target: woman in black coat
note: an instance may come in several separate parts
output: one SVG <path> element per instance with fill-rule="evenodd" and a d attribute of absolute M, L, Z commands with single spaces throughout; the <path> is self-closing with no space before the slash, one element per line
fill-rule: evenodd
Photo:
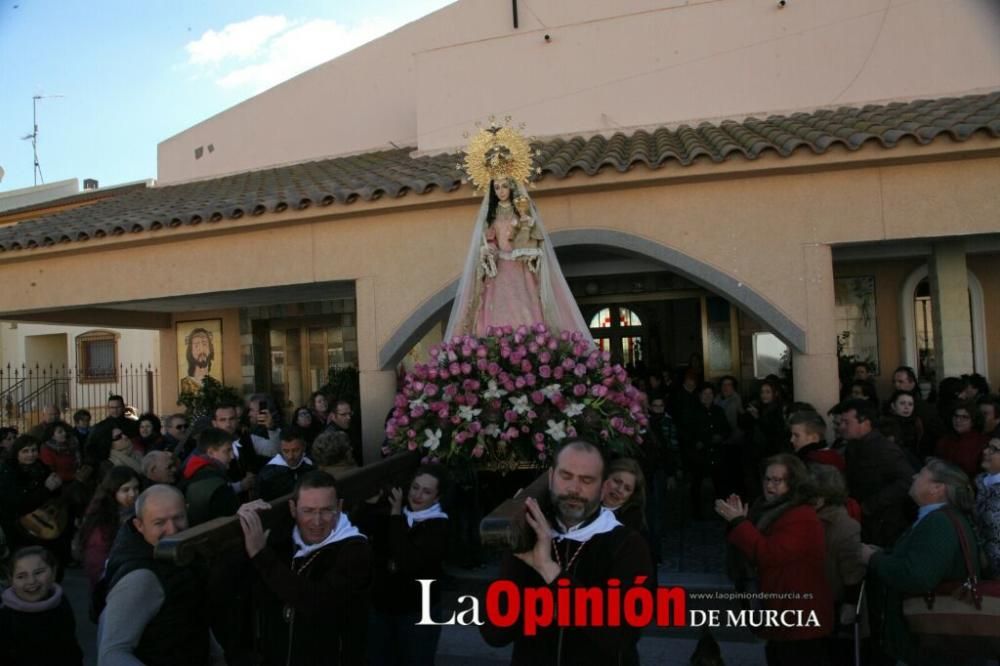
<path fill-rule="evenodd" d="M 55 581 L 55 559 L 49 551 L 39 546 L 29 546 L 16 552 L 11 561 L 12 568 L 11 585 L 0 597 L 0 662 L 6 666 L 77 666 L 83 663 L 83 654 L 76 638 L 74 614 L 62 589 Z"/>
<path fill-rule="evenodd" d="M 388 501 L 388 516 L 366 506 L 368 517 L 358 517 L 359 527 L 368 534 L 373 550 L 374 579 L 372 593 L 372 615 L 369 631 L 369 655 L 373 666 L 428 666 L 433 664 L 440 633 L 440 626 L 415 626 L 421 616 L 423 591 L 417 579 L 441 581 L 442 562 L 447 553 L 449 529 L 448 516 L 441 510 L 440 499 L 447 485 L 446 471 L 439 465 L 423 465 L 416 470 L 405 496 L 401 488 L 392 489 Z M 436 620 L 440 597 L 440 582 L 431 586 L 429 607 Z"/>
<path fill-rule="evenodd" d="M 69 529 L 63 529 L 61 534 L 51 539 L 35 537 L 20 524 L 21 518 L 37 510 L 61 493 L 62 479 L 39 460 L 40 441 L 29 435 L 20 435 L 11 447 L 9 458 L 0 465 L 0 524 L 11 550 L 30 545 L 41 545 L 53 548 L 61 558 L 58 565 L 60 574 L 69 556 Z M 46 524 L 54 524 L 58 521 L 47 518 Z M 67 514 L 61 517 L 67 524 L 69 519 Z"/>

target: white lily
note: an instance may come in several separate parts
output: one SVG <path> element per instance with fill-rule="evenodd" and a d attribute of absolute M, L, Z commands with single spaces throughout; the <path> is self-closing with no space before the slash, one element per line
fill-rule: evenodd
<path fill-rule="evenodd" d="M 466 421 L 471 421 L 483 411 L 480 409 L 475 409 L 467 405 L 463 405 L 459 407 L 458 413 L 459 417 Z"/>
<path fill-rule="evenodd" d="M 423 396 L 421 396 L 414 400 L 409 400 L 409 406 L 410 410 L 418 408 L 427 409 L 428 405 L 424 400 Z"/>
<path fill-rule="evenodd" d="M 547 399 L 552 400 L 556 396 L 561 393 L 561 386 L 558 384 L 551 384 L 541 389 L 541 391 Z"/>
<path fill-rule="evenodd" d="M 482 435 L 490 437 L 498 437 L 501 431 L 499 425 L 494 423 L 492 423 L 486 427 L 482 431 Z"/>
<path fill-rule="evenodd" d="M 501 398 L 507 394 L 507 391 L 499 387 L 496 381 L 492 379 L 488 381 L 487 389 L 483 394 L 484 399 L 497 399 Z"/>
<path fill-rule="evenodd" d="M 425 434 L 426 438 L 424 444 L 425 447 L 432 451 L 434 451 L 440 446 L 442 434 L 441 428 L 433 431 L 429 429 L 425 429 Z"/>
<path fill-rule="evenodd" d="M 582 403 L 573 402 L 569 404 L 564 408 L 563 413 L 569 418 L 573 418 L 579 415 L 583 412 L 585 408 Z"/>
<path fill-rule="evenodd" d="M 529 403 L 529 397 L 525 395 L 514 397 L 509 399 L 512 405 L 512 408 L 517 414 L 522 415 L 531 410 L 531 406 Z"/>
<path fill-rule="evenodd" d="M 565 428 L 565 423 L 561 421 L 559 423 L 551 419 L 547 421 L 548 428 L 545 433 L 548 435 L 554 440 L 558 442 L 567 437 L 567 434 Z"/>

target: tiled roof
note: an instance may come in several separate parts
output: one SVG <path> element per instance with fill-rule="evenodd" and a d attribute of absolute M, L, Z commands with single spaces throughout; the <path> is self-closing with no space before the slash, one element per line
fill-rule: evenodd
<path fill-rule="evenodd" d="M 440 190 L 451 193 L 461 186 L 457 154 L 411 157 L 412 147 L 259 170 L 197 182 L 133 191 L 83 207 L 0 227 L 0 252 L 206 223 L 213 224 L 250 215 L 338 204 Z M 838 109 L 700 125 L 585 138 L 555 139 L 539 143 L 541 179 L 564 178 L 577 169 L 591 176 L 608 167 L 623 173 L 639 163 L 653 169 L 667 167 L 671 160 L 684 167 L 700 159 L 719 163 L 737 156 L 752 160 L 770 151 L 785 157 L 804 149 L 820 155 L 838 143 L 851 151 L 873 141 L 888 149 L 907 139 L 925 145 L 943 135 L 962 142 L 977 133 L 1000 139 L 1000 91 L 995 93 Z"/>

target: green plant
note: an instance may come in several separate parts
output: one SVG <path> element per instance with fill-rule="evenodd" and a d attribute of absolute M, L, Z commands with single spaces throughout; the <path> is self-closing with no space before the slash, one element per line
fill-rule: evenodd
<path fill-rule="evenodd" d="M 194 392 L 182 392 L 177 402 L 185 407 L 189 418 L 194 421 L 212 413 L 220 405 L 226 404 L 237 405 L 242 403 L 242 398 L 237 389 L 223 384 L 208 375 L 203 379 L 201 388 Z"/>

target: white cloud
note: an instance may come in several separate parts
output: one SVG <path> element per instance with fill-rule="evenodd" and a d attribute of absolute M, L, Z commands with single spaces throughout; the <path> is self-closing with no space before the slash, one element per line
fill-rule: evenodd
<path fill-rule="evenodd" d="M 185 45 L 189 65 L 198 69 L 198 74 L 211 77 L 219 87 L 231 90 L 244 90 L 250 94 L 255 94 L 343 54 L 398 28 L 428 11 L 428 7 L 415 3 L 408 11 L 397 12 L 395 16 L 374 16 L 351 26 L 329 19 L 314 19 L 302 21 L 291 21 L 284 16 L 257 16 L 244 21 L 227 25 L 220 31 L 208 30 L 200 38 Z M 432 9 L 447 4 L 449 0 L 428 0 Z"/>
<path fill-rule="evenodd" d="M 185 45 L 189 58 L 188 63 L 196 65 L 217 64 L 231 57 L 244 60 L 253 56 L 275 36 L 287 30 L 289 21 L 283 16 L 270 16 L 262 15 L 240 22 L 226 25 L 221 31 L 208 30 L 200 38 Z"/>
<path fill-rule="evenodd" d="M 261 50 L 255 62 L 238 67 L 223 74 L 216 79 L 216 83 L 223 88 L 249 87 L 256 92 L 272 86 L 362 45 L 399 26 L 387 19 L 374 19 L 365 21 L 353 27 L 347 27 L 333 20 L 316 19 L 299 24 L 270 38 Z"/>

